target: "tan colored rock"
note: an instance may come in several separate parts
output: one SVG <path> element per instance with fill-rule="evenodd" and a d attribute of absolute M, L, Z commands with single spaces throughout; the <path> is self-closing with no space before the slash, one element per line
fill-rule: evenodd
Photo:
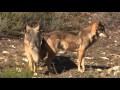
<path fill-rule="evenodd" d="M 107 71 L 107 73 L 111 73 L 113 70 L 113 68 L 109 68 Z"/>

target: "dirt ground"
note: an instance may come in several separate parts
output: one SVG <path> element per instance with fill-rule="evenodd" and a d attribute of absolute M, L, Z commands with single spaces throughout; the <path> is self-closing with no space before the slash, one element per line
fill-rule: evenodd
<path fill-rule="evenodd" d="M 59 53 L 57 54 L 55 58 L 51 63 L 57 74 L 43 74 L 38 71 L 38 76 L 36 77 L 43 78 L 116 78 L 120 77 L 120 67 L 119 69 L 120 63 L 120 37 L 120 30 L 108 30 L 109 38 L 99 38 L 97 42 L 94 43 L 91 47 L 87 49 L 85 56 L 85 63 L 86 69 L 84 73 L 77 72 L 77 67 L 74 63 L 76 59 L 77 54 L 75 52 L 71 52 L 64 55 L 62 55 Z M 6 67 L 17 67 L 24 68 L 28 63 L 28 62 L 24 55 L 23 44 L 23 38 L 16 39 L 12 38 L 5 37 L 1 37 L 0 40 L 0 70 L 4 69 Z"/>

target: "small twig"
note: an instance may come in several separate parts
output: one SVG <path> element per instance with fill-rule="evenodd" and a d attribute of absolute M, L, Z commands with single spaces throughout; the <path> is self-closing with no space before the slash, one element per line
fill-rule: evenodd
<path fill-rule="evenodd" d="M 116 54 L 110 54 L 111 56 L 120 57 L 120 55 Z"/>
<path fill-rule="evenodd" d="M 53 62 L 53 67 L 55 71 L 56 74 L 57 72 L 57 71 Z"/>

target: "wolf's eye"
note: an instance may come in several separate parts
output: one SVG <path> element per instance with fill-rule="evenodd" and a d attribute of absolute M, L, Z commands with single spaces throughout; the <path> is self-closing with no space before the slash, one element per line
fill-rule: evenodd
<path fill-rule="evenodd" d="M 105 28 L 103 27 L 105 26 L 100 26 L 98 29 L 99 32 L 103 32 Z"/>

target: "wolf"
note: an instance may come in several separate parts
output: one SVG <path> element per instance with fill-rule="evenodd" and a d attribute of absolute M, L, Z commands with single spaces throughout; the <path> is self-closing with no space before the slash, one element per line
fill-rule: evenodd
<path fill-rule="evenodd" d="M 32 72 L 36 72 L 36 69 L 40 62 L 42 65 L 43 60 L 41 59 L 40 52 L 41 47 L 42 37 L 40 27 L 39 25 L 34 28 L 29 26 L 28 24 L 25 29 L 24 44 L 24 48 L 26 55 L 28 59 L 29 65 L 29 67 Z"/>
<path fill-rule="evenodd" d="M 44 38 L 42 41 L 41 50 L 41 54 L 42 52 L 41 57 L 47 56 L 46 57 L 46 58 L 45 62 L 48 68 L 48 70 L 52 71 L 52 69 L 50 65 L 50 63 L 51 61 L 60 50 L 64 50 L 65 52 L 69 51 L 68 52 L 76 51 L 78 53 L 77 64 L 78 70 L 79 72 L 83 72 L 85 71 L 85 67 L 84 63 L 85 57 L 84 59 L 86 49 L 94 42 L 99 39 L 98 38 L 98 37 L 102 37 L 106 38 L 110 36 L 106 33 L 105 26 L 100 22 L 95 22 L 91 24 L 87 27 L 81 30 L 77 33 L 75 34 L 74 32 L 74 34 L 70 32 L 60 31 L 54 31 L 47 33 L 42 33 Z"/>

